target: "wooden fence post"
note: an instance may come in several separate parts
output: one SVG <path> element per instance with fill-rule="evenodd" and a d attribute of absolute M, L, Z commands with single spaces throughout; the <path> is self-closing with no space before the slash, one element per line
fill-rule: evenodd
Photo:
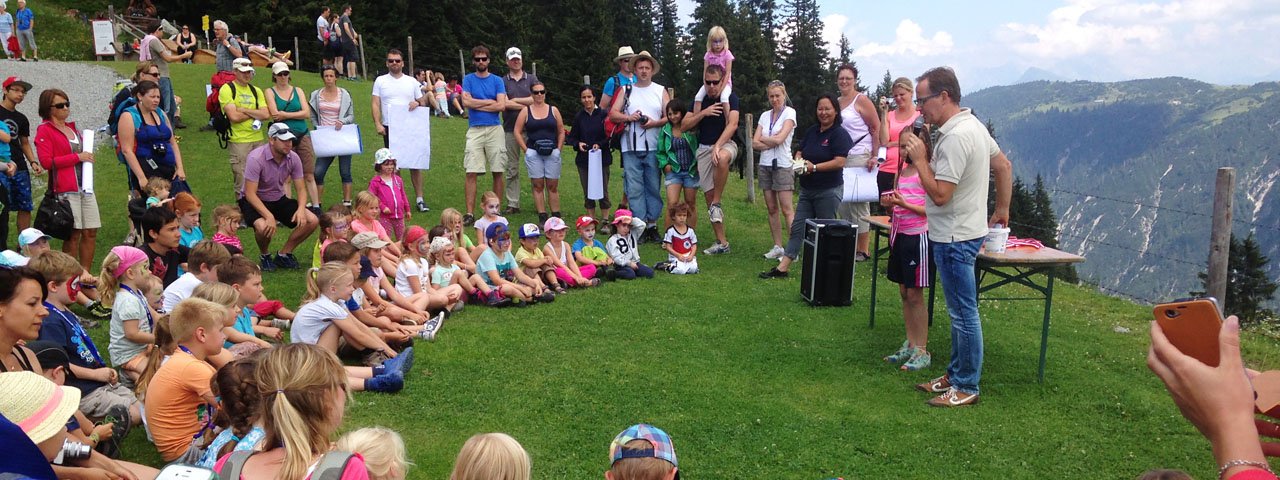
<path fill-rule="evenodd" d="M 360 51 L 361 65 L 361 79 L 368 79 L 367 64 L 365 56 L 365 42 L 362 35 L 358 35 Z"/>
<path fill-rule="evenodd" d="M 114 6 L 109 4 L 108 7 L 108 18 L 112 23 L 112 47 L 115 53 L 114 57 L 116 61 L 122 61 L 123 57 L 122 50 L 118 44 L 118 41 L 120 32 L 120 28 L 116 21 Z"/>
<path fill-rule="evenodd" d="M 755 160 L 754 149 L 752 143 L 752 125 L 754 125 L 754 115 L 748 112 L 745 116 L 746 121 L 741 126 L 742 128 L 743 148 L 745 152 L 744 165 L 744 173 L 747 184 L 747 199 L 748 203 L 754 204 L 756 199 L 755 180 Z"/>
<path fill-rule="evenodd" d="M 1230 167 L 1223 167 L 1218 169 L 1216 178 L 1210 252 L 1208 262 L 1208 275 L 1207 294 L 1216 298 L 1218 302 L 1220 313 L 1225 305 L 1228 276 L 1229 250 L 1232 231 L 1233 214 L 1232 210 L 1233 202 L 1235 169 Z"/>
<path fill-rule="evenodd" d="M 412 74 L 414 71 L 415 62 L 414 64 L 414 51 L 413 38 L 411 35 L 407 37 L 408 69 L 406 71 Z"/>
<path fill-rule="evenodd" d="M 293 54 L 292 59 L 296 68 L 299 68 L 303 65 L 301 57 L 300 46 L 299 41 L 297 36 L 293 37 L 294 43 L 294 47 L 292 52 Z"/>

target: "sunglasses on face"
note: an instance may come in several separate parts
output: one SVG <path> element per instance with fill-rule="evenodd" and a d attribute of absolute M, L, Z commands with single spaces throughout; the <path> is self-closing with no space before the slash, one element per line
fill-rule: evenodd
<path fill-rule="evenodd" d="M 51 105 L 52 108 L 57 109 L 65 109 L 70 107 L 72 105 L 71 104 L 68 100 L 67 102 L 63 102 L 54 104 Z"/>
<path fill-rule="evenodd" d="M 398 64 L 403 62 L 403 60 L 401 59 L 387 59 L 386 62 L 390 64 Z"/>
<path fill-rule="evenodd" d="M 290 72 L 286 71 L 284 72 L 283 72 L 276 74 L 276 76 L 287 77 L 290 75 Z"/>
<path fill-rule="evenodd" d="M 473 57 L 473 61 L 478 63 L 483 62 L 487 62 L 489 61 L 489 57 Z"/>
<path fill-rule="evenodd" d="M 537 91 L 531 91 L 531 94 L 536 95 L 544 95 L 547 93 L 546 90 L 539 90 Z"/>
<path fill-rule="evenodd" d="M 707 80 L 703 82 L 708 86 L 713 86 L 717 85 L 722 81 L 720 80 Z"/>

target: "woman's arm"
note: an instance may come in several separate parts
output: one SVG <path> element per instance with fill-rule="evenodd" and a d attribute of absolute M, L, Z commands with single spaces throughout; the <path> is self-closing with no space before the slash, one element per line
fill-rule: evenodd
<path fill-rule="evenodd" d="M 513 132 L 515 141 L 518 147 L 520 153 L 528 150 L 524 136 L 524 130 L 528 115 L 528 108 L 519 110 Z"/>
<path fill-rule="evenodd" d="M 565 143 L 565 135 L 564 122 L 560 113 L 556 107 L 552 106 L 551 108 L 551 112 L 556 120 L 557 132 L 557 142 L 556 149 L 558 150 L 562 149 Z"/>
<path fill-rule="evenodd" d="M 305 91 L 298 87 L 293 87 L 295 92 L 295 96 L 299 98 L 299 102 L 301 110 L 298 112 L 291 112 L 289 118 L 295 119 L 306 120 L 312 116 L 312 112 L 310 102 L 305 102 L 301 101 L 302 96 L 305 95 Z"/>
<path fill-rule="evenodd" d="M 182 155 L 178 141 L 176 141 L 175 136 L 171 133 L 170 140 L 170 149 L 173 151 L 175 163 L 175 170 L 174 179 L 178 179 L 185 180 L 185 170 Z M 159 117 L 168 125 L 169 121 L 167 117 L 163 115 Z M 171 124 L 170 126 L 171 132 L 173 131 Z M 140 186 L 143 182 L 139 182 Z"/>
<path fill-rule="evenodd" d="M 310 93 L 307 104 L 310 108 L 310 118 L 313 125 L 318 126 L 320 125 L 318 115 L 318 105 L 320 88 Z"/>

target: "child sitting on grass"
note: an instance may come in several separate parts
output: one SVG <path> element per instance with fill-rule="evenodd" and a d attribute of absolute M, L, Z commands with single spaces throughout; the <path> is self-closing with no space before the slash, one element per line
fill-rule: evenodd
<path fill-rule="evenodd" d="M 395 287 L 398 292 L 416 304 L 418 299 L 424 297 L 428 299 L 427 306 L 442 306 L 452 310 L 461 309 L 464 292 L 462 287 L 447 284 L 442 287 L 430 283 L 429 239 L 425 228 L 414 225 L 403 236 L 403 257 L 397 269 Z M 451 300 L 454 304 L 445 304 Z"/>
<path fill-rule="evenodd" d="M 672 441 L 669 435 L 659 428 L 646 424 L 636 424 L 619 433 L 611 443 L 610 448 L 611 465 L 606 474 L 607 480 L 672 480 L 678 477 L 678 462 Z"/>
<path fill-rule="evenodd" d="M 697 237 L 695 231 L 687 223 L 691 209 L 688 203 L 678 203 L 668 209 L 670 225 L 664 234 L 663 247 L 669 254 L 667 261 L 657 267 L 673 274 L 693 274 L 699 271 L 696 259 L 697 243 Z"/>
<path fill-rule="evenodd" d="M 477 302 L 482 302 L 490 306 L 504 306 L 510 304 L 510 300 L 502 296 L 499 290 L 492 288 L 477 274 L 470 273 L 458 266 L 454 261 L 457 251 L 451 241 L 446 237 L 441 236 L 433 239 L 429 247 L 429 254 L 434 261 L 434 265 L 430 272 L 430 282 L 438 288 L 453 286 L 459 286 L 464 289 L 468 297 Z"/>
<path fill-rule="evenodd" d="M 244 357 L 260 349 L 273 347 L 271 343 L 259 338 L 252 333 L 252 324 L 248 322 L 242 322 L 243 314 L 243 306 L 240 301 L 240 290 L 230 285 L 219 282 L 211 282 L 198 285 L 190 298 L 198 298 L 210 301 L 226 308 L 231 325 L 223 329 L 223 333 L 227 338 L 223 346 L 223 351 L 209 360 L 212 365 L 221 366 L 229 363 L 236 358 Z"/>
<path fill-rule="evenodd" d="M 226 316 L 226 308 L 206 300 L 190 298 L 179 303 L 169 318 L 169 327 L 177 346 L 171 357 L 160 365 L 146 390 L 146 418 L 157 448 L 165 462 L 172 462 L 181 456 L 193 443 L 193 435 L 200 431 L 212 413 L 216 400 L 211 391 L 210 382 L 216 371 L 205 359 L 221 352 L 225 338 L 222 332 Z"/>
<path fill-rule="evenodd" d="M 361 232 L 352 238 L 351 244 L 360 250 L 362 262 L 366 261 L 373 266 L 374 277 L 369 278 L 367 282 L 362 284 L 357 280 L 357 287 L 364 292 L 366 299 L 372 304 L 380 307 L 383 312 L 397 322 L 409 322 L 413 324 L 421 324 L 429 317 L 428 308 L 442 308 L 453 304 L 431 298 L 429 295 L 422 295 L 412 298 L 402 295 L 392 284 L 385 269 L 376 267 L 383 264 L 383 255 L 389 243 L 370 232 Z M 391 275 L 394 279 L 394 268 Z M 432 300 L 437 301 L 433 306 Z"/>
<path fill-rule="evenodd" d="M 555 276 L 555 268 L 551 260 L 547 258 L 544 251 L 540 247 L 538 243 L 542 233 L 536 224 L 526 223 L 519 228 L 520 246 L 515 255 L 516 260 L 524 274 L 534 280 L 535 288 L 554 290 L 557 294 L 565 291 L 564 287 L 560 286 Z"/>
<path fill-rule="evenodd" d="M 265 435 L 261 425 L 261 397 L 253 378 L 259 359 L 264 356 L 261 352 L 249 356 L 237 359 L 217 371 L 211 384 L 211 392 L 219 400 L 214 422 L 221 430 L 208 446 L 200 460 L 196 465 L 205 468 L 212 468 L 220 457 L 234 451 L 250 451 L 255 450 Z"/>
<path fill-rule="evenodd" d="M 572 254 L 572 246 L 564 239 L 568 227 L 560 217 L 551 217 L 544 223 L 544 230 L 547 241 L 543 248 L 547 259 L 551 261 L 555 269 L 555 278 L 565 285 L 583 287 L 599 285 L 599 280 L 594 277 L 596 270 L 595 265 L 585 265 L 580 267 Z"/>
<path fill-rule="evenodd" d="M 170 205 L 178 218 L 180 239 L 179 244 L 190 248 L 205 238 L 200 225 L 201 204 L 195 196 L 187 192 L 180 192 L 174 196 Z"/>
<path fill-rule="evenodd" d="M 529 480 L 531 476 L 531 461 L 528 454 L 518 441 L 504 433 L 487 433 L 474 435 L 466 441 L 458 454 L 453 470 L 449 477 L 450 480 Z"/>
<path fill-rule="evenodd" d="M 477 246 L 472 250 L 471 255 L 474 260 L 478 260 L 480 254 L 487 248 L 488 244 L 487 232 L 492 224 L 497 223 L 501 223 L 509 226 L 509 222 L 506 218 L 499 215 L 500 205 L 500 201 L 498 195 L 491 191 L 486 191 L 482 194 L 481 201 L 483 210 L 483 214 L 480 218 L 475 220 L 474 225 L 477 232 Z"/>
<path fill-rule="evenodd" d="M 455 253 L 455 261 L 461 267 L 472 273 L 476 273 L 474 260 L 469 253 L 477 246 L 469 235 L 465 233 L 461 213 L 453 208 L 445 208 L 442 213 L 440 226 L 444 228 L 447 235 L 458 252 Z"/>
<path fill-rule="evenodd" d="M 487 242 L 477 260 L 478 274 L 491 286 L 507 297 L 520 300 L 519 306 L 526 306 L 535 299 L 535 295 L 547 295 L 543 292 L 535 291 L 535 281 L 523 273 L 511 252 L 511 236 L 506 223 L 491 223 L 487 228 L 484 236 Z"/>
<path fill-rule="evenodd" d="M 606 247 L 616 266 L 616 277 L 626 280 L 634 279 L 638 277 L 651 278 L 655 275 L 652 268 L 640 263 L 639 244 L 639 238 L 647 225 L 643 220 L 633 217 L 631 210 L 621 209 L 616 210 L 613 222 L 616 230 L 614 235 L 610 237 Z"/>
<path fill-rule="evenodd" d="M 405 445 L 402 436 L 395 431 L 382 427 L 366 427 L 348 433 L 339 439 L 336 444 L 336 450 L 362 454 L 369 473 L 369 480 L 403 480 L 406 476 L 407 468 L 413 465 L 407 459 Z"/>
<path fill-rule="evenodd" d="M 349 311 L 363 325 L 369 328 L 391 347 L 400 350 L 412 345 L 414 338 L 424 329 L 423 325 L 397 323 L 396 318 L 413 318 L 414 314 L 380 298 L 378 303 L 372 302 L 366 288 L 371 288 L 370 280 L 377 280 L 376 270 L 369 261 L 360 254 L 360 250 L 350 243 L 335 243 L 326 251 L 324 259 L 326 263 L 338 262 L 347 266 L 355 280 L 354 290 L 346 305 Z M 388 357 L 379 352 L 374 351 L 365 356 L 364 363 L 369 366 L 379 365 Z M 444 319 L 440 315 L 437 324 Z"/>
<path fill-rule="evenodd" d="M 216 227 L 215 233 L 212 239 L 213 241 L 226 246 L 229 252 L 233 255 L 238 255 L 243 253 L 242 243 L 237 234 L 237 230 L 240 226 L 242 221 L 242 215 L 238 206 L 234 205 L 220 205 L 214 209 L 214 219 Z"/>
<path fill-rule="evenodd" d="M 350 225 L 355 234 L 370 232 L 375 234 L 377 238 L 387 243 L 382 254 L 382 263 L 376 265 L 384 270 L 389 275 L 394 276 L 396 267 L 399 262 L 402 253 L 379 219 L 381 204 L 377 197 L 368 192 L 358 192 L 356 196 Z"/>
<path fill-rule="evenodd" d="M 596 238 L 597 226 L 598 222 L 592 217 L 583 215 L 576 220 L 576 228 L 580 237 L 573 244 L 573 257 L 583 267 L 591 266 L 595 268 L 595 278 L 603 278 L 607 280 L 614 280 L 616 271 L 612 258 L 608 253 L 603 243 Z"/>
<path fill-rule="evenodd" d="M 235 330 L 241 334 L 255 338 L 259 335 L 277 341 L 282 341 L 283 335 L 281 329 L 271 325 L 267 322 L 261 322 L 253 309 L 248 307 L 264 300 L 261 270 L 259 266 L 244 256 L 238 256 L 232 258 L 218 269 L 217 276 L 219 282 L 229 285 L 235 289 L 240 295 L 235 304 L 241 309 L 236 318 Z M 234 342 L 238 343 L 252 340 L 238 337 Z M 271 346 L 263 341 L 258 345 Z"/>
<path fill-rule="evenodd" d="M 119 368 L 135 381 L 143 371 L 147 347 L 155 343 L 153 332 L 155 321 L 155 314 L 149 306 L 142 289 L 150 274 L 146 254 L 140 249 L 129 246 L 116 246 L 104 257 L 99 283 L 103 302 L 112 304 L 109 349 L 111 363 Z"/>
<path fill-rule="evenodd" d="M 162 299 L 161 312 L 171 311 L 182 300 L 190 297 L 194 289 L 201 283 L 218 282 L 217 269 L 231 260 L 231 255 L 223 245 L 212 241 L 201 241 L 193 246 L 188 257 L 188 271 L 164 289 Z"/>
<path fill-rule="evenodd" d="M 354 233 L 351 227 L 349 209 L 339 204 L 330 207 L 328 211 L 318 217 L 318 224 L 320 233 L 313 250 L 313 268 L 318 268 L 322 263 L 323 252 L 332 242 L 349 242 Z"/>

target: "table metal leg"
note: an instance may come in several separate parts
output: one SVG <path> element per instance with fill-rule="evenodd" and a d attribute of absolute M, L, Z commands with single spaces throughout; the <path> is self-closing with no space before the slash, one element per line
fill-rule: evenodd
<path fill-rule="evenodd" d="M 869 301 L 870 307 L 870 311 L 869 328 L 874 328 L 876 316 L 876 307 L 878 275 L 878 268 L 881 254 L 880 247 L 880 229 L 876 228 L 877 232 L 873 232 L 874 240 L 874 246 L 872 250 L 873 255 L 871 259 L 873 268 L 871 280 L 872 282 Z"/>
<path fill-rule="evenodd" d="M 1042 330 L 1042 338 L 1039 361 L 1038 378 L 1039 382 L 1043 384 L 1046 360 L 1047 346 L 1047 341 L 1049 333 L 1050 320 L 1055 274 L 1054 269 L 1047 269 L 1047 283 L 1045 295 L 1045 305 Z"/>

